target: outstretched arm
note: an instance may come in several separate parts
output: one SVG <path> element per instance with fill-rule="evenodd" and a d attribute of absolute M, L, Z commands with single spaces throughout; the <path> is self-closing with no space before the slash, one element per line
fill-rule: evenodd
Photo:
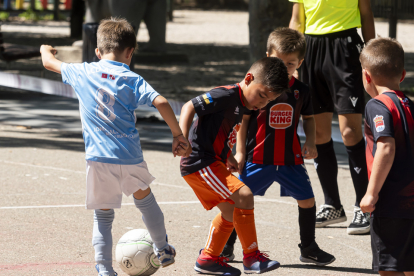
<path fill-rule="evenodd" d="M 377 148 L 372 166 L 372 170 L 366 194 L 363 198 L 360 203 L 361 210 L 365 213 L 366 212 L 372 212 L 375 210 L 375 206 L 378 200 L 378 195 L 388 175 L 394 161 L 395 155 L 395 139 L 392 137 L 380 137 L 377 142 Z"/>
<path fill-rule="evenodd" d="M 371 5 L 370 0 L 359 0 L 358 4 L 360 12 L 361 20 L 361 29 L 365 44 L 371 39 L 375 39 L 375 32 L 374 17 L 371 9 Z"/>
<path fill-rule="evenodd" d="M 184 137 L 182 132 L 177 121 L 174 113 L 169 103 L 165 98 L 161 96 L 157 96 L 152 103 L 156 107 L 160 114 L 168 125 L 172 133 L 173 137 L 172 151 L 174 155 L 182 156 L 187 157 L 192 152 L 191 147 L 187 139 Z"/>
<path fill-rule="evenodd" d="M 60 74 L 61 72 L 61 66 L 62 62 L 54 57 L 57 53 L 57 50 L 52 47 L 53 46 L 47 45 L 42 45 L 40 49 L 42 60 L 43 65 L 46 69 Z"/>
<path fill-rule="evenodd" d="M 289 28 L 296 30 L 302 33 L 306 32 L 305 31 L 305 20 L 306 20 L 305 16 L 305 12 L 303 3 L 294 3 L 292 11 L 292 16 L 290 21 Z"/>

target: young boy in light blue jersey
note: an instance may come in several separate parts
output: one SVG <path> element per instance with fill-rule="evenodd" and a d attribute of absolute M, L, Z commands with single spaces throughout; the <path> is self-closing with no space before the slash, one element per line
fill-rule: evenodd
<path fill-rule="evenodd" d="M 96 268 L 100 276 L 112 276 L 117 275 L 112 266 L 112 224 L 114 217 L 114 208 L 121 208 L 122 192 L 127 196 L 133 194 L 136 207 L 141 211 L 143 219 L 154 243 L 154 250 L 163 268 L 174 263 L 175 248 L 167 243 L 163 213 L 157 203 L 149 187 L 150 183 L 155 179 L 148 171 L 140 145 L 139 135 L 135 126 L 136 117 L 134 111 L 140 105 L 155 106 L 173 133 L 172 153 L 176 156 L 188 156 L 191 151 L 190 145 L 182 133 L 175 116 L 167 100 L 161 96 L 140 76 L 130 70 L 129 65 L 136 46 L 136 37 L 132 26 L 124 19 L 111 19 L 101 21 L 97 34 L 97 45 L 96 54 L 101 61 L 94 63 L 68 64 L 57 60 L 54 56 L 57 51 L 49 45 L 41 45 L 42 62 L 46 69 L 62 74 L 62 80 L 73 87 L 79 99 L 84 141 L 85 141 L 87 181 L 86 208 L 95 210 L 92 242 L 95 249 Z"/>

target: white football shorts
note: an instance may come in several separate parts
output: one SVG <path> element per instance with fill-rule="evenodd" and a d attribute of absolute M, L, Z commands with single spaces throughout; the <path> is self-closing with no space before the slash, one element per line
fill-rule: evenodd
<path fill-rule="evenodd" d="M 107 209 L 120 208 L 122 201 L 122 193 L 128 196 L 139 190 L 146 190 L 155 179 L 149 172 L 145 161 L 141 163 L 133 165 L 124 165 L 104 163 L 86 160 L 86 180 L 87 184 L 86 205 L 86 209 Z"/>

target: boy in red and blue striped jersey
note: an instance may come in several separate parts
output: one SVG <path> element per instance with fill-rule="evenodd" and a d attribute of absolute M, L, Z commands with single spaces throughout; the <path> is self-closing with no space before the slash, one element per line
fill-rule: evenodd
<path fill-rule="evenodd" d="M 373 258 L 373 269 L 381 275 L 414 275 L 414 157 L 414 103 L 401 92 L 399 85 L 406 75 L 404 68 L 404 52 L 402 46 L 395 40 L 387 38 L 377 38 L 369 42 L 362 52 L 360 58 L 363 70 L 363 83 L 366 91 L 373 98 L 367 103 L 365 111 L 365 121 L 366 153 L 369 181 L 367 191 L 360 204 L 362 212 L 371 212 L 371 242 Z"/>
<path fill-rule="evenodd" d="M 318 265 L 326 265 L 335 261 L 334 256 L 320 249 L 315 241 L 315 233 L 316 211 L 314 196 L 310 181 L 303 159 L 312 159 L 317 157 L 317 152 L 315 144 L 315 125 L 309 87 L 293 77 L 294 72 L 299 68 L 305 55 L 306 43 L 303 34 L 295 30 L 287 28 L 278 28 L 269 35 L 267 49 L 267 56 L 281 58 L 287 67 L 290 80 L 289 84 L 291 93 L 287 93 L 273 101 L 263 108 L 253 111 L 250 116 L 245 114 L 237 137 L 237 153 L 235 157 L 240 166 L 239 170 L 243 172 L 238 178 L 250 188 L 254 195 L 263 196 L 268 188 L 276 181 L 281 185 L 281 196 L 291 196 L 297 200 L 299 209 L 299 223 L 301 244 L 299 244 L 301 253 L 300 260 L 307 263 L 314 263 Z M 223 251 L 222 255 L 230 259 L 234 258 L 233 249 L 237 234 L 233 232 Z M 302 115 L 303 125 L 306 136 L 306 140 L 302 148 L 297 132 L 299 120 Z"/>

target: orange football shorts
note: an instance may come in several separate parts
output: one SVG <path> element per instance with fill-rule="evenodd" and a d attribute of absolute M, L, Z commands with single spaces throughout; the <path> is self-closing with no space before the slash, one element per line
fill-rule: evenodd
<path fill-rule="evenodd" d="M 234 201 L 229 198 L 232 194 L 245 185 L 243 182 L 242 182 L 227 169 L 226 165 L 219 161 L 216 161 L 210 165 L 196 172 L 183 177 L 185 181 L 189 184 L 206 210 L 210 210 L 214 207 L 223 202 L 228 202 L 234 205 Z"/>

